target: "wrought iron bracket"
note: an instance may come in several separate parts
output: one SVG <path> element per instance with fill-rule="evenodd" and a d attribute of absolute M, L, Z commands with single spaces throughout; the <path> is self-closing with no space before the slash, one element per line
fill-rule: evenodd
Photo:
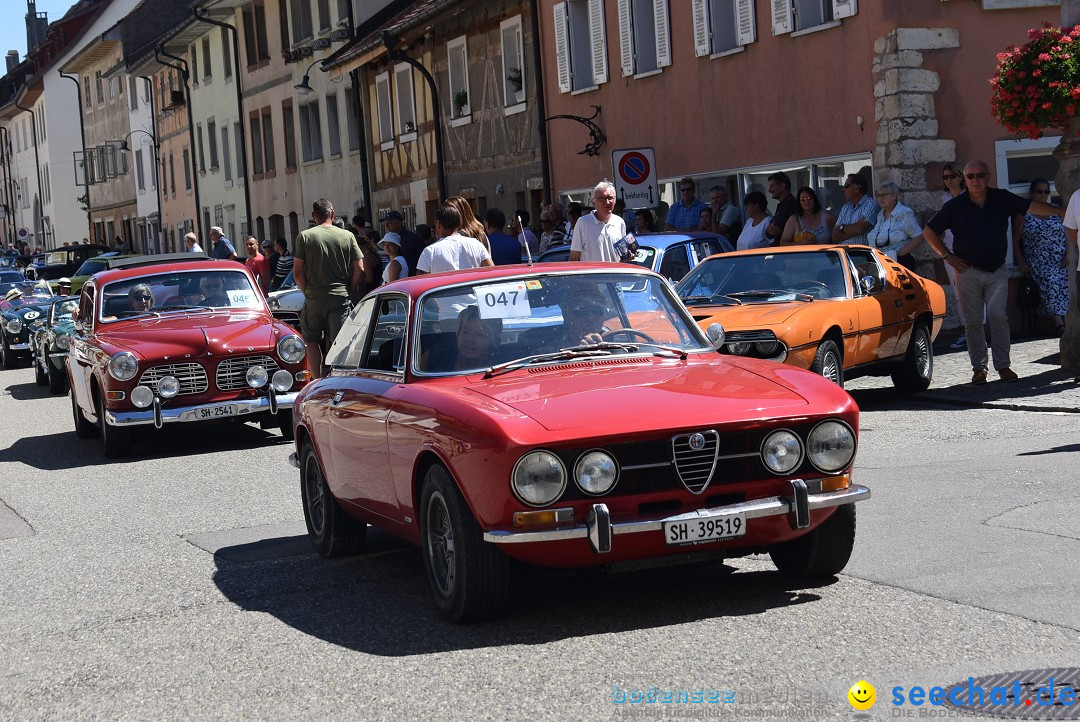
<path fill-rule="evenodd" d="M 606 136 L 603 130 L 593 121 L 598 117 L 601 112 L 601 107 L 593 104 L 594 112 L 589 118 L 580 116 L 567 114 L 555 115 L 544 119 L 547 122 L 556 119 L 567 119 L 575 121 L 585 125 L 588 129 L 590 134 L 591 140 L 578 154 L 590 156 L 595 156 L 599 155 L 600 149 L 606 141 Z"/>

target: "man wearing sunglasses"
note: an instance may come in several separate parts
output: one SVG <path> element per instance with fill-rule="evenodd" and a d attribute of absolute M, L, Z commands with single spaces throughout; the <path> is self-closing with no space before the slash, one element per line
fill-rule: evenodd
<path fill-rule="evenodd" d="M 865 176 L 861 173 L 848 174 L 842 187 L 846 202 L 840 210 L 832 234 L 833 242 L 848 244 L 868 244 L 868 232 L 875 226 L 881 209 L 873 197 L 867 194 L 869 186 Z"/>
<path fill-rule="evenodd" d="M 701 211 L 709 206 L 695 197 L 696 184 L 692 178 L 682 178 L 678 185 L 679 191 L 679 199 L 670 206 L 664 230 L 696 230 L 700 223 Z"/>
<path fill-rule="evenodd" d="M 972 384 L 986 384 L 988 371 L 988 354 L 982 323 L 984 312 L 989 319 L 994 367 L 1003 382 L 1013 382 L 1019 377 L 1010 367 L 1010 329 L 1006 311 L 1008 292 L 1008 276 L 1005 264 L 1008 246 L 1007 231 L 1013 217 L 1030 213 L 1041 216 L 1063 215 L 1063 210 L 1043 202 L 1023 198 L 1007 190 L 990 187 L 990 169 L 983 160 L 972 160 L 964 168 L 967 190 L 947 201 L 940 211 L 931 218 L 923 232 L 929 245 L 956 271 L 956 290 L 965 321 L 967 347 L 973 370 Z M 948 250 L 941 239 L 946 230 L 953 233 L 953 252 Z"/>

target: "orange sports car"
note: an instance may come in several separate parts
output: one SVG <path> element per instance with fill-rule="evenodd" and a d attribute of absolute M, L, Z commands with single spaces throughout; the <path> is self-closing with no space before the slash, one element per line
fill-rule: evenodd
<path fill-rule="evenodd" d="M 915 274 L 876 249 L 855 245 L 834 245 L 753 249 L 714 256 L 701 263 L 676 286 L 679 294 L 703 330 L 719 323 L 723 331 L 722 343 L 715 327 L 710 334 L 722 353 L 776 360 L 814 371 L 843 386 L 845 377 L 891 374 L 894 384 L 903 391 L 920 391 L 930 387 L 933 371 L 933 341 L 939 333 L 945 312 L 945 295 L 940 285 Z"/>

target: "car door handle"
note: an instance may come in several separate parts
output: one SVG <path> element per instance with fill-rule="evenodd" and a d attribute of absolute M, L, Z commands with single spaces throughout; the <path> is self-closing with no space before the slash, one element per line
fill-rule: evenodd
<path fill-rule="evenodd" d="M 344 391 L 338 391 L 333 397 L 331 401 L 331 406 L 335 406 L 341 402 L 344 396 Z"/>

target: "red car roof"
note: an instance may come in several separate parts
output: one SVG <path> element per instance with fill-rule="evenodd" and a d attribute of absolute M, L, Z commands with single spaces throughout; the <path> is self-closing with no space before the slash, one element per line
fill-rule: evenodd
<path fill-rule="evenodd" d="M 551 263 L 520 264 L 461 270 L 419 275 L 399 280 L 378 288 L 377 292 L 390 289 L 401 291 L 415 297 L 429 290 L 459 283 L 482 282 L 525 275 L 554 274 L 562 274 L 581 271 L 612 271 L 645 274 L 653 274 L 649 269 L 624 263 L 576 262 L 555 262 Z"/>
<path fill-rule="evenodd" d="M 208 259 L 204 260 L 164 263 L 101 271 L 95 274 L 91 280 L 98 285 L 164 273 L 186 271 L 190 272 L 211 270 L 224 271 L 241 271 L 250 276 L 250 273 L 244 264 L 230 260 Z"/>

